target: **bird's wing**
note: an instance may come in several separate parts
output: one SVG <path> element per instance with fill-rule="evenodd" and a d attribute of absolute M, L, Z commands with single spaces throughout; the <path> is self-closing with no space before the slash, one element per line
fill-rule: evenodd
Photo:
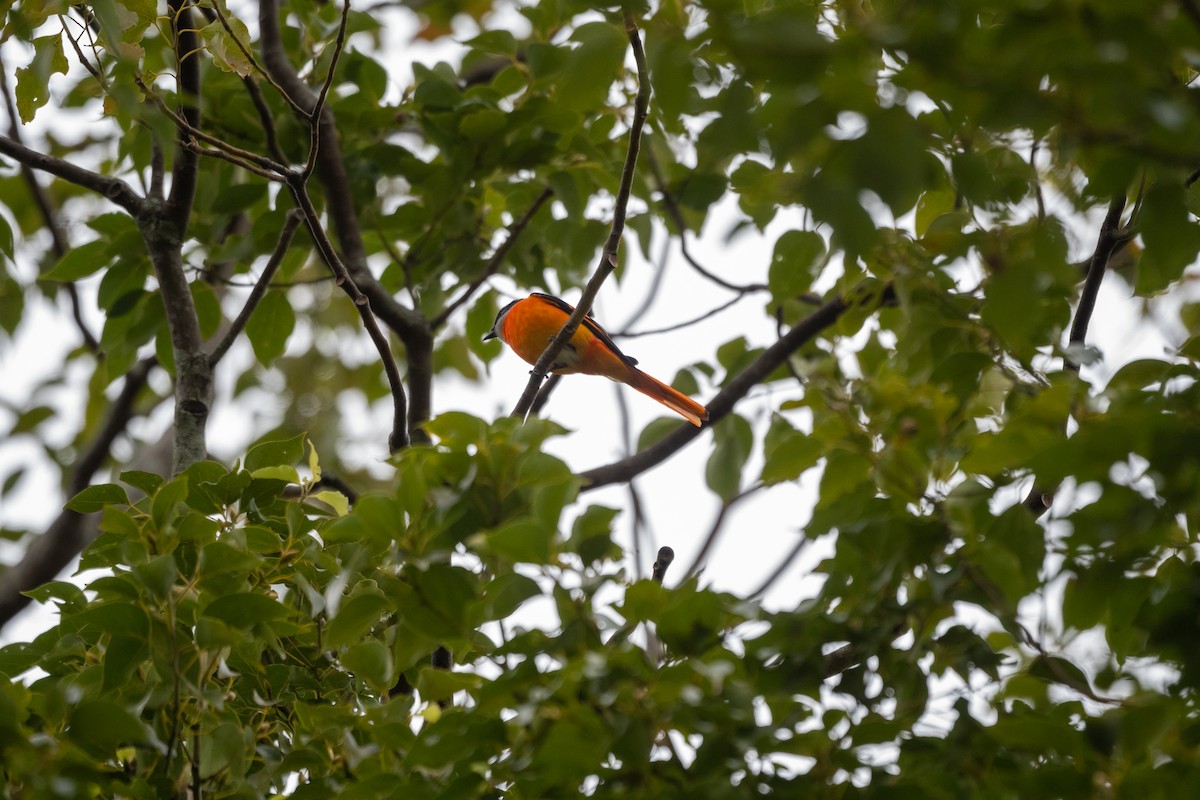
<path fill-rule="evenodd" d="M 607 347 L 630 366 L 637 366 L 637 360 L 622 352 L 603 328 L 594 319 L 591 313 L 585 316 L 582 324 Z M 538 297 L 545 300 L 560 309 L 569 316 L 574 312 L 575 308 L 558 297 L 541 293 L 533 293 Z"/>

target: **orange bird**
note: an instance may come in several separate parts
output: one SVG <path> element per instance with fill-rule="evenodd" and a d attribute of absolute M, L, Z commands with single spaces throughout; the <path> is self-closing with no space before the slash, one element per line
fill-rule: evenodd
<path fill-rule="evenodd" d="M 578 373 L 600 375 L 629 386 L 659 402 L 698 426 L 710 416 L 704 406 L 637 368 L 637 361 L 623 353 L 599 324 L 589 314 L 560 353 L 550 371 L 559 374 Z M 534 292 L 527 298 L 511 302 L 499 311 L 491 330 L 483 339 L 500 338 L 527 362 L 535 365 L 549 342 L 561 329 L 574 310 L 573 306 L 556 297 Z"/>

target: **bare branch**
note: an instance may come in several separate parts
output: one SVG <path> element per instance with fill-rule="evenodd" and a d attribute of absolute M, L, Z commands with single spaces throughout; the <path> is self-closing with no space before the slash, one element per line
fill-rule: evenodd
<path fill-rule="evenodd" d="M 1071 346 L 1079 347 L 1085 343 L 1087 331 L 1109 260 L 1122 242 L 1120 221 L 1128 198 L 1123 194 L 1111 201 L 1098 235 L 1097 242 L 1088 266 L 1088 271 L 1068 340 Z M 1042 486 L 1035 481 L 1022 504 L 1035 516 L 1039 516 L 1049 509 L 1054 499 L 1054 489 Z M 1079 372 L 1079 364 L 1067 359 L 1064 368 L 1072 372 Z"/>
<path fill-rule="evenodd" d="M 465 291 L 430 322 L 430 328 L 435 332 L 440 329 L 454 312 L 470 299 L 479 288 L 495 273 L 517 239 L 540 209 L 553 194 L 553 189 L 547 188 L 542 191 L 522 217 L 511 225 L 507 236 L 490 258 L 480 276 L 470 283 Z"/>
<path fill-rule="evenodd" d="M 544 383 L 538 393 L 530 410 L 530 415 L 538 417 L 562 379 L 562 375 L 555 374 L 550 376 L 548 380 Z"/>
<path fill-rule="evenodd" d="M 404 307 L 368 270 L 366 255 L 352 192 L 342 159 L 334 117 L 328 105 L 322 107 L 318 116 L 312 117 L 311 110 L 316 108 L 318 98 L 299 76 L 289 61 L 284 48 L 280 28 L 279 0 L 261 0 L 259 7 L 260 40 L 264 67 L 273 82 L 305 121 L 322 126 L 319 136 L 322 145 L 317 152 L 316 172 L 325 188 L 326 209 L 341 250 L 340 263 L 369 302 L 375 315 L 403 340 L 408 356 L 408 376 L 411 400 L 408 404 L 409 433 L 402 438 L 425 438 L 420 426 L 431 413 L 433 334 L 425 317 L 417 310 Z M 317 220 L 305 213 L 310 226 Z"/>
<path fill-rule="evenodd" d="M 714 520 L 709 532 L 705 538 L 700 549 L 697 553 L 685 574 L 685 579 L 694 576 L 702 569 L 711 550 L 722 531 L 729 512 L 744 499 L 767 486 L 762 483 L 757 483 L 740 492 L 732 497 L 723 501 Z"/>
<path fill-rule="evenodd" d="M 611 334 L 613 338 L 635 338 L 672 332 L 686 328 L 704 321 L 726 310 L 747 296 L 747 293 L 740 293 L 731 299 L 717 307 L 689 320 L 660 328 L 634 332 L 624 331 L 616 332 Z"/>
<path fill-rule="evenodd" d="M 389 441 L 389 447 L 392 452 L 408 447 L 410 441 L 407 410 L 407 397 L 396 362 L 386 337 L 379 328 L 367 296 L 360 291 L 326 235 L 306 189 L 303 176 L 294 174 L 288 184 L 321 255 L 335 276 L 335 281 L 352 300 L 368 333 L 380 356 L 388 381 L 393 400 L 393 423 Z"/>
<path fill-rule="evenodd" d="M 286 164 L 279 163 L 265 156 L 236 146 L 202 130 L 194 125 L 186 117 L 170 109 L 154 90 L 139 77 L 135 77 L 135 82 L 143 92 L 176 126 L 183 137 L 181 146 L 196 152 L 203 152 L 207 155 L 223 158 L 235 164 L 270 180 L 279 181 L 286 177 L 290 170 Z M 211 145 L 221 152 L 215 153 L 200 150 L 198 144 L 188 141 L 188 137 Z"/>
<path fill-rule="evenodd" d="M 315 168 L 317 156 L 320 149 L 320 133 L 321 127 L 317 121 L 321 118 L 329 91 L 332 84 L 341 52 L 345 43 L 347 23 L 350 7 L 350 0 L 344 0 L 339 26 L 327 75 L 309 115 L 311 120 L 310 129 L 311 134 L 310 145 L 310 151 L 303 172 L 305 178 L 311 176 Z"/>
<path fill-rule="evenodd" d="M 74 184 L 98 193 L 136 217 L 145 211 L 145 202 L 125 181 L 90 171 L 67 161 L 32 150 L 6 136 L 0 136 L 0 154 L 6 155 L 27 167 L 48 173 Z"/>
<path fill-rule="evenodd" d="M 707 405 L 710 420 L 704 428 L 683 424 L 653 445 L 631 456 L 610 464 L 581 473 L 585 482 L 582 491 L 629 480 L 664 461 L 730 412 L 733 408 L 751 389 L 784 363 L 791 354 L 814 338 L 823 330 L 834 323 L 851 304 L 838 296 L 823 305 L 793 328 L 727 384 Z M 890 291 L 890 287 L 883 294 L 885 301 Z"/>
<path fill-rule="evenodd" d="M 789 553 L 780 560 L 775 569 L 758 587 L 747 596 L 747 600 L 754 600 L 762 597 L 791 566 L 801 553 L 808 543 L 802 531 L 799 540 Z"/>
<path fill-rule="evenodd" d="M 689 229 L 678 204 L 667 185 L 658 162 L 652 149 L 647 148 L 647 162 L 660 194 L 665 208 L 678 230 L 681 254 L 687 263 L 703 277 L 727 290 L 741 293 L 767 291 L 767 285 L 759 283 L 740 285 L 727 281 L 706 269 L 691 254 L 688 248 L 687 237 Z"/>
<path fill-rule="evenodd" d="M 303 215 L 297 209 L 292 209 L 287 215 L 276 247 L 241 311 L 231 324 L 225 335 L 209 357 L 210 366 L 214 368 L 243 330 L 254 310 L 265 295 L 273 277 L 281 264 L 296 231 L 303 219 Z"/>
<path fill-rule="evenodd" d="M 191 130 L 200 127 L 200 112 L 197 104 L 200 90 L 200 41 L 188 0 L 169 0 L 168 7 L 175 43 L 176 66 L 181 107 L 180 114 Z M 181 127 L 177 132 L 177 145 L 172 174 L 171 187 L 164 214 L 178 229 L 182 238 L 187 228 L 197 184 L 198 154 L 187 147 L 187 135 Z"/>
<path fill-rule="evenodd" d="M 570 340 L 589 311 L 604 281 L 617 265 L 617 255 L 623 231 L 640 144 L 641 133 L 647 114 L 650 90 L 645 56 L 638 30 L 632 17 L 626 14 L 625 26 L 637 66 L 639 86 L 629 133 L 628 147 L 614 210 L 614 218 L 609 236 L 602 250 L 600 261 L 572 314 L 559 332 L 553 337 L 531 372 L 530 380 L 510 416 L 523 419 L 527 416 L 541 385 L 558 355 Z"/>

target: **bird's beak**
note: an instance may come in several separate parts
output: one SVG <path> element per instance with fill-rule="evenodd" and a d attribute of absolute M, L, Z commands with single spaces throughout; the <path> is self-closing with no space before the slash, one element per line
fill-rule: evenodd
<path fill-rule="evenodd" d="M 483 337 L 483 341 L 487 341 L 493 339 L 498 338 L 498 335 L 493 328 Z"/>

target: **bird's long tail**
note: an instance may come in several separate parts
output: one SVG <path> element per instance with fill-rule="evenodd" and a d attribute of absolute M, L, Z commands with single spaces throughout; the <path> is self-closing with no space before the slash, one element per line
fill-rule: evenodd
<path fill-rule="evenodd" d="M 706 408 L 689 397 L 636 368 L 631 368 L 623 381 L 640 392 L 654 399 L 679 414 L 698 427 L 709 418 Z"/>

